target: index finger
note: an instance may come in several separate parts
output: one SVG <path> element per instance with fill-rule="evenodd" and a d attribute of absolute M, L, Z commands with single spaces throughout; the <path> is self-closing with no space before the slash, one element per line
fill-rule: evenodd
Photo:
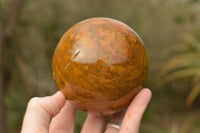
<path fill-rule="evenodd" d="M 63 94 L 60 91 L 58 92 L 52 96 L 50 96 L 39 98 L 38 97 L 32 98 L 28 104 L 23 123 L 21 133 L 40 132 L 44 133 L 48 133 L 49 128 L 49 124 L 51 117 L 55 116 L 56 114 L 60 112 L 66 101 L 66 100 Z"/>

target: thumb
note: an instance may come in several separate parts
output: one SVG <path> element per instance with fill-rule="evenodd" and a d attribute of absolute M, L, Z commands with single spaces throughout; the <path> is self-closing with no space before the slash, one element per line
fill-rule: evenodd
<path fill-rule="evenodd" d="M 31 99 L 28 104 L 24 119 L 22 127 L 21 133 L 40 132 L 44 133 L 48 133 L 49 128 L 49 124 L 51 117 L 53 117 L 60 112 L 66 101 L 65 97 L 62 92 L 58 91 L 57 93 L 52 96 L 42 97 L 43 98 L 36 97 Z"/>

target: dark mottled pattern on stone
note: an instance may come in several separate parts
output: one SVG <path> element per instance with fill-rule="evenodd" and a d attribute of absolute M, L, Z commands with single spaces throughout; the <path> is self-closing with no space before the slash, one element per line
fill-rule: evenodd
<path fill-rule="evenodd" d="M 128 106 L 128 105 L 133 98 L 142 88 L 146 79 L 148 71 L 148 59 L 146 51 L 142 42 L 138 35 L 128 26 L 116 20 L 105 18 L 92 18 L 81 22 L 75 25 L 64 34 L 56 47 L 53 59 L 53 75 L 58 88 L 64 93 L 66 97 L 80 109 L 103 115 L 107 115 L 123 109 Z"/>

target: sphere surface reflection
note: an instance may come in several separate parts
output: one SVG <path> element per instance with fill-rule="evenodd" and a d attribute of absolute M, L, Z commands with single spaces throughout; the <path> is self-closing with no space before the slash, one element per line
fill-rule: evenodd
<path fill-rule="evenodd" d="M 65 94 L 66 98 L 76 105 L 79 109 L 102 115 L 107 115 L 123 109 L 128 106 L 128 105 L 136 94 L 142 89 L 148 73 L 148 57 L 142 41 L 140 38 L 130 27 L 123 23 L 113 19 L 105 18 L 92 18 L 80 22 L 69 29 L 61 38 L 55 50 L 53 58 L 53 76 L 58 88 Z"/>

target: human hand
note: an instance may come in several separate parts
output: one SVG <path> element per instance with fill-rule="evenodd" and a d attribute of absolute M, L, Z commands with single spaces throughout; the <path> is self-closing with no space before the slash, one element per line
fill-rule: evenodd
<path fill-rule="evenodd" d="M 23 123 L 21 133 L 73 133 L 74 129 L 74 121 L 77 109 L 66 99 L 62 92 L 58 91 L 57 93 L 52 96 L 49 96 L 41 98 L 32 98 L 28 104 Z M 143 89 L 133 100 L 126 111 L 114 114 L 111 121 L 122 124 L 120 130 L 111 126 L 106 126 L 107 121 L 107 117 L 103 116 L 96 116 L 89 113 L 87 118 L 84 124 L 81 133 L 101 133 L 105 131 L 105 133 L 117 133 L 115 132 L 124 133 L 138 133 L 140 125 L 141 120 L 144 112 L 151 98 L 151 91 L 148 89 Z"/>

